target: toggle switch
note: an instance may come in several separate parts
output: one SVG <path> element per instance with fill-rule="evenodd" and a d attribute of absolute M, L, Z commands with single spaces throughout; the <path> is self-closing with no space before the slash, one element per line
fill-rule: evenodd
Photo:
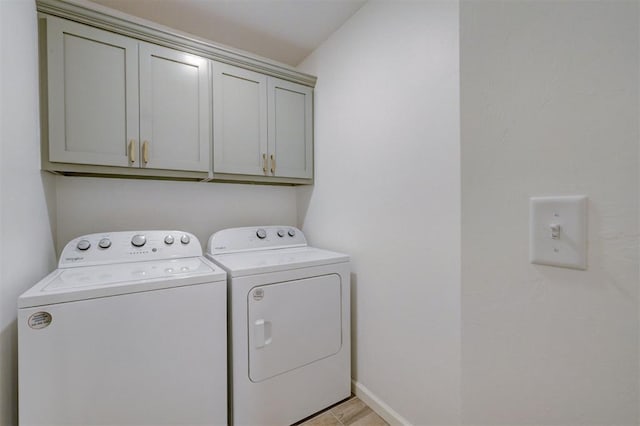
<path fill-rule="evenodd" d="M 581 269 L 587 269 L 587 196 L 560 196 L 558 197 L 534 197 L 530 199 L 530 262 L 536 264 Z"/>

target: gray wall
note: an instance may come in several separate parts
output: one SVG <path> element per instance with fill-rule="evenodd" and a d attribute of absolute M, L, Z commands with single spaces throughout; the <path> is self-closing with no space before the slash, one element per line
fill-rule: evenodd
<path fill-rule="evenodd" d="M 315 99 L 316 185 L 312 188 L 299 188 L 298 212 L 303 229 L 313 244 L 344 251 L 353 256 L 353 299 L 354 377 L 359 391 L 382 401 L 385 406 L 400 415 L 395 419 L 421 425 L 457 424 L 460 412 L 460 213 L 458 3 L 450 1 L 384 1 L 367 3 L 304 62 L 299 67 L 318 76 Z"/>
<path fill-rule="evenodd" d="M 259 225 L 296 225 L 296 193 L 293 187 L 279 186 L 138 180 L 74 177 L 57 176 L 56 180 L 57 206 L 57 248 L 59 252 L 69 240 L 83 234 L 98 232 L 139 229 L 178 229 L 194 233 L 205 248 L 209 236 L 215 231 L 229 227 Z"/>
<path fill-rule="evenodd" d="M 0 0 L 0 7 L 0 348 L 0 425 L 17 425 L 17 327 L 16 323 L 17 297 L 50 271 L 55 266 L 54 238 L 53 233 L 55 218 L 55 189 L 52 175 L 40 172 L 40 144 L 38 118 L 38 87 L 36 21 L 35 3 L 31 1 L 13 0 Z"/>
<path fill-rule="evenodd" d="M 638 107 L 638 2 L 632 1 L 464 1 L 461 6 L 462 283 L 462 381 L 463 423 L 499 425 L 638 424 Z M 579 271 L 528 264 L 528 198 L 534 195 L 588 194 L 589 198 L 589 270 Z"/>

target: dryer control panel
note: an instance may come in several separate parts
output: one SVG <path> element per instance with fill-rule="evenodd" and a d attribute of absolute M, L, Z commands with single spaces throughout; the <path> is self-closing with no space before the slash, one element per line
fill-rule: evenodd
<path fill-rule="evenodd" d="M 306 239 L 303 233 L 297 228 L 290 226 L 259 226 L 255 227 L 232 228 L 219 231 L 215 233 L 209 238 L 207 248 L 207 253 L 214 255 L 226 253 L 230 253 L 259 250 L 277 249 L 295 247 L 303 247 L 307 245 Z"/>
<path fill-rule="evenodd" d="M 153 231 L 129 231 L 89 234 L 71 240 L 65 247 L 60 257 L 59 268 L 140 261 L 169 259 L 202 256 L 202 249 L 198 239 L 193 234 L 182 231 Z"/>

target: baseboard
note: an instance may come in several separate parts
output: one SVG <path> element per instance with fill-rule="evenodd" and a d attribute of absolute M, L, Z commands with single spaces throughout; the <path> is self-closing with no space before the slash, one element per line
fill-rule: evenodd
<path fill-rule="evenodd" d="M 398 413 L 380 399 L 362 384 L 352 379 L 352 392 L 388 423 L 393 426 L 411 426 L 411 424 Z"/>

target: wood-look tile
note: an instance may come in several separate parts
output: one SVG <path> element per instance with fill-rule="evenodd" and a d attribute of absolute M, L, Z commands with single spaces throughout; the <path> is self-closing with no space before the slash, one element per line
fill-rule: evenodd
<path fill-rule="evenodd" d="M 329 411 L 326 412 L 303 423 L 299 426 L 340 426 L 341 424 L 337 418 Z"/>
<path fill-rule="evenodd" d="M 389 426 L 387 422 L 371 410 L 368 414 L 363 417 L 360 417 L 356 420 L 352 422 L 348 423 L 344 423 L 344 426 Z"/>
<path fill-rule="evenodd" d="M 374 412 L 368 406 L 358 398 L 354 397 L 335 407 L 331 408 L 330 412 L 344 425 L 348 426 Z"/>
<path fill-rule="evenodd" d="M 359 398 L 352 396 L 351 398 L 345 401 L 340 404 L 330 408 L 330 411 L 340 419 L 347 415 L 361 410 L 367 406 Z"/>
<path fill-rule="evenodd" d="M 293 426 L 390 426 L 386 422 L 357 397 L 353 397 L 333 407 L 302 423 L 298 423 Z"/>

